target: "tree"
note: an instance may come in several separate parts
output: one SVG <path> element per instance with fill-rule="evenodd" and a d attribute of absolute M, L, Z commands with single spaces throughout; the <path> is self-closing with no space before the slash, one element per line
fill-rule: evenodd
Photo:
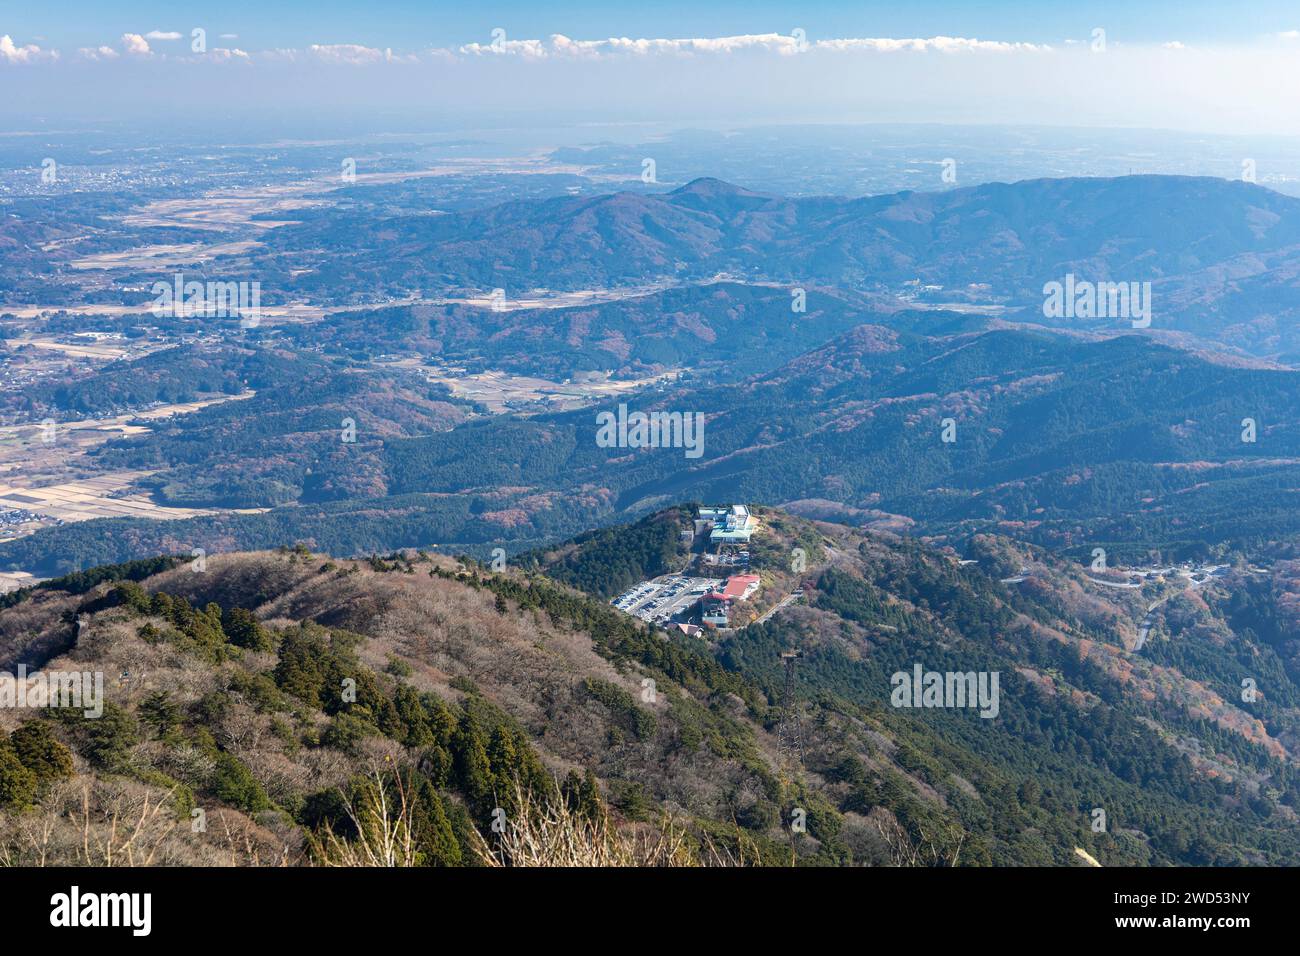
<path fill-rule="evenodd" d="M 230 753 L 222 752 L 217 755 L 215 768 L 212 779 L 212 791 L 217 798 L 226 803 L 248 812 L 259 812 L 269 808 L 270 802 L 265 792 L 246 766 Z"/>
<path fill-rule="evenodd" d="M 567 775 L 562 786 L 562 792 L 569 808 L 575 815 L 593 822 L 604 816 L 605 810 L 594 775 L 590 769 L 586 769 L 583 775 L 579 775 L 576 770 L 571 770 Z"/>
<path fill-rule="evenodd" d="M 149 695 L 139 706 L 140 719 L 153 730 L 157 739 L 165 739 L 179 727 L 181 720 L 181 714 L 179 706 L 171 700 L 168 692 L 160 690 Z"/>
<path fill-rule="evenodd" d="M 37 775 L 20 761 L 11 744 L 7 743 L 0 744 L 0 805 L 7 808 L 20 809 L 29 805 L 34 800 L 38 785 Z"/>
<path fill-rule="evenodd" d="M 354 753 L 362 740 L 369 736 L 374 736 L 379 732 L 372 724 L 360 717 L 346 712 L 341 712 L 334 715 L 329 725 L 321 737 L 322 744 L 350 753 Z"/>
<path fill-rule="evenodd" d="M 118 705 L 108 702 L 104 706 L 102 715 L 97 719 L 84 720 L 85 737 L 82 749 L 86 758 L 99 767 L 111 770 L 119 769 L 127 760 L 131 748 L 139 742 L 138 726 L 134 717 Z"/>
<path fill-rule="evenodd" d="M 401 741 L 408 747 L 424 747 L 434 742 L 434 737 L 428 717 L 416 691 L 407 684 L 400 684 L 396 690 L 394 697 L 395 712 L 402 729 Z"/>
<path fill-rule="evenodd" d="M 449 867 L 462 865 L 462 852 L 445 809 L 443 799 L 427 778 L 417 776 L 413 787 L 414 803 L 412 814 L 412 826 L 418 850 L 420 865 Z M 409 780 L 411 771 L 403 771 Z"/>
<path fill-rule="evenodd" d="M 489 803 L 492 796 L 493 780 L 484 734 L 472 714 L 467 710 L 462 716 L 452 742 L 455 761 L 455 772 L 457 783 L 478 814 L 485 816 L 492 809 Z"/>
<path fill-rule="evenodd" d="M 314 706 L 320 706 L 321 697 L 325 684 L 324 662 L 330 659 L 330 651 L 322 637 L 303 628 L 286 636 L 279 650 L 280 659 L 274 672 L 276 683 L 282 690 Z"/>
<path fill-rule="evenodd" d="M 221 620 L 222 627 L 230 644 L 256 651 L 269 651 L 272 647 L 272 639 L 270 634 L 261 624 L 253 613 L 243 608 L 234 607 L 223 612 Z"/>
<path fill-rule="evenodd" d="M 10 742 L 16 755 L 21 763 L 35 774 L 39 786 L 55 780 L 72 776 L 73 771 L 72 752 L 54 736 L 49 724 L 42 720 L 33 720 L 19 727 L 10 735 Z"/>

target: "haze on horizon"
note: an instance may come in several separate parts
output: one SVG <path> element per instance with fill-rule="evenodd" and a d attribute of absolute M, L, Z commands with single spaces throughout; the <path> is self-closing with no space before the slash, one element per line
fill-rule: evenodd
<path fill-rule="evenodd" d="M 1139 15 L 1114 4 L 1073 15 L 1068 4 L 1042 4 L 1034 16 L 1013 17 L 1014 5 L 996 3 L 977 13 L 953 4 L 931 4 L 909 16 L 876 4 L 711 9 L 706 18 L 671 3 L 657 14 L 500 4 L 470 13 L 431 12 L 406 3 L 370 5 L 366 19 L 340 4 L 282 5 L 275 12 L 229 4 L 216 18 L 196 4 L 133 3 L 110 12 L 72 3 L 76 16 L 9 11 L 0 22 L 0 114 L 13 133 L 75 124 L 141 125 L 165 138 L 168 128 L 228 128 L 298 120 L 331 133 L 355 123 L 375 131 L 395 126 L 455 128 L 579 126 L 612 129 L 670 122 L 675 126 L 904 122 L 1166 129 L 1261 136 L 1294 136 L 1300 109 L 1300 15 L 1280 4 L 1253 4 L 1248 15 L 1194 3 L 1187 11 L 1156 3 Z"/>

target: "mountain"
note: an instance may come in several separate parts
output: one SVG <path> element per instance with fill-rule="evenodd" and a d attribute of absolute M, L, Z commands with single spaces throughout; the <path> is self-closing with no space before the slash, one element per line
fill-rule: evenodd
<path fill-rule="evenodd" d="M 231 500 L 226 485 L 212 479 L 242 466 L 230 458 L 231 447 L 259 449 L 291 502 L 261 515 L 229 514 L 167 522 L 121 519 L 56 528 L 0 545 L 0 567 L 48 575 L 151 553 L 258 549 L 296 540 L 341 556 L 437 545 L 485 555 L 495 546 L 522 551 L 686 499 L 767 501 L 821 516 L 899 527 L 958 541 L 977 533 L 1007 534 L 1080 555 L 1100 546 L 1132 560 L 1155 553 L 1167 560 L 1285 550 L 1297 527 L 1296 488 L 1300 487 L 1299 372 L 1166 347 L 1139 335 L 1085 335 L 996 327 L 959 315 L 938 313 L 930 333 L 865 324 L 767 374 L 734 383 L 686 382 L 559 414 L 481 417 L 455 424 L 460 411 L 427 392 L 423 411 L 411 393 L 401 401 L 333 394 L 304 383 L 175 419 L 166 431 L 104 446 L 98 457 L 123 466 L 164 469 L 147 480 L 170 500 L 213 505 Z M 704 415 L 702 454 L 690 459 L 681 448 L 605 448 L 596 442 L 599 413 L 616 414 L 619 402 L 640 409 Z M 376 373 L 344 370 L 333 388 L 376 387 Z M 337 422 L 353 412 L 364 425 L 355 444 L 340 444 Z M 393 414 L 408 426 L 370 424 Z M 248 494 L 266 493 L 266 482 L 249 481 Z"/>
<path fill-rule="evenodd" d="M 1293 355 L 1300 252 L 1300 201 L 1252 184 L 1201 177 L 1132 176 L 1112 179 L 1048 179 L 984 184 L 937 193 L 906 192 L 869 198 L 788 198 L 759 194 L 716 180 L 698 180 L 669 193 L 556 198 L 438 216 L 343 213 L 275 230 L 265 267 L 278 268 L 345 235 L 356 252 L 324 269 L 305 272 L 292 283 L 295 293 L 318 294 L 340 282 L 404 294 L 428 288 L 505 288 L 508 295 L 536 288 L 593 289 L 658 282 L 702 281 L 721 273 L 790 287 L 825 286 L 899 293 L 907 282 L 943 287 L 947 299 L 1000 305 L 1019 318 L 1043 322 L 1044 285 L 1072 274 L 1087 282 L 1152 283 L 1152 328 L 1197 335 L 1261 355 Z M 1129 327 L 1129 318 L 1058 319 L 1069 327 Z"/>
<path fill-rule="evenodd" d="M 499 313 L 468 305 L 412 305 L 334 314 L 310 326 L 287 331 L 295 344 L 353 358 L 400 354 L 477 371 L 496 369 L 558 381 L 585 372 L 610 372 L 614 378 L 631 378 L 684 369 L 728 381 L 772 370 L 806 350 L 826 342 L 862 322 L 880 320 L 882 304 L 862 296 L 838 290 L 806 289 L 797 301 L 788 288 L 720 282 L 635 294 L 613 301 L 558 308 L 519 308 Z"/>
<path fill-rule="evenodd" d="M 90 451 L 88 463 L 99 470 L 139 469 L 151 472 L 141 483 L 162 504 L 183 507 L 203 502 L 218 507 L 243 508 L 272 507 L 298 501 L 319 502 L 387 493 L 376 456 L 384 438 L 428 434 L 469 420 L 474 405 L 451 397 L 446 390 L 403 368 L 364 369 L 327 361 L 314 354 L 277 348 L 249 349 L 186 347 L 164 350 L 134 362 L 115 362 L 65 388 L 38 388 L 22 400 L 30 405 L 49 400 L 79 413 L 116 411 L 144 401 L 189 400 L 209 394 L 223 396 L 246 388 L 256 392 L 240 401 L 214 404 L 188 415 L 158 423 L 143 436 L 123 438 Z"/>
<path fill-rule="evenodd" d="M 335 860 L 327 832 L 354 843 L 375 787 L 408 786 L 421 865 L 478 863 L 498 806 L 513 814 L 516 782 L 537 800 L 569 799 L 587 815 L 612 805 L 626 824 L 658 824 L 661 807 L 735 845 L 734 814 L 774 815 L 781 787 L 769 764 L 770 740 L 754 717 L 767 709 L 758 693 L 700 651 L 663 645 L 608 608 L 539 581 L 526 590 L 439 557 L 335 563 L 299 550 L 222 556 L 197 573 L 187 564 L 118 567 L 53 583 L 8 600 L 0 618 L 7 658 L 47 670 L 95 670 L 108 675 L 102 717 L 88 718 L 70 708 L 23 720 L 7 707 L 0 756 L 0 800 L 51 823 L 50 859 L 86 863 L 76 813 L 85 812 L 93 849 L 113 839 L 100 815 L 152 807 L 137 846 L 158 864 L 297 864 Z M 55 766 L 17 761 L 8 749 L 11 734 L 38 737 Z M 789 857 L 756 827 L 745 848 Z M 0 833 L 5 848 L 28 857 L 17 830 Z M 195 808 L 205 812 L 206 828 L 188 827 Z M 659 689 L 646 700 L 642 687 L 652 678 Z"/>
<path fill-rule="evenodd" d="M 1269 588 L 1236 571 L 1193 593 L 1153 582 L 1168 597 L 1146 651 L 1134 645 L 1134 616 L 1148 597 L 1093 585 L 1078 568 L 1002 538 L 978 538 L 970 564 L 919 543 L 763 510 L 754 555 L 766 605 L 800 585 L 805 598 L 767 621 L 701 641 L 654 630 L 543 575 L 546 568 L 585 567 L 585 585 L 599 591 L 609 537 L 577 539 L 525 571 L 409 552 L 365 561 L 332 560 L 301 548 L 214 556 L 201 566 L 168 558 L 98 569 L 6 596 L 0 609 L 0 644 L 8 666 L 104 673 L 103 715 L 92 720 L 73 708 L 0 714 L 0 802 L 27 813 L 1 817 L 0 840 L 11 860 L 98 864 L 115 818 L 142 819 L 134 849 L 144 863 L 258 864 L 357 861 L 373 848 L 380 793 L 406 806 L 414 839 L 400 863 L 454 866 L 486 861 L 497 848 L 491 826 L 502 811 L 510 827 L 554 828 L 604 820 L 624 846 L 654 845 L 657 833 L 681 835 L 679 862 L 953 865 L 1076 864 L 1078 847 L 1105 864 L 1294 864 L 1298 707 L 1293 622 Z M 894 706 L 891 676 L 915 666 L 1000 675 L 996 712 Z M 783 650 L 800 649 L 794 714 L 803 735 L 802 757 L 778 751 Z M 690 519 L 681 507 L 622 531 L 635 541 Z M 1264 691 L 1256 704 L 1234 704 L 1239 675 L 1251 673 Z M 564 805 L 573 818 L 535 822 L 546 806 Z M 23 838 L 23 819 L 47 833 L 40 849 Z M 806 569 L 787 568 L 793 546 L 805 549 Z M 1023 570 L 1018 586 L 999 581 L 1007 565 Z"/>

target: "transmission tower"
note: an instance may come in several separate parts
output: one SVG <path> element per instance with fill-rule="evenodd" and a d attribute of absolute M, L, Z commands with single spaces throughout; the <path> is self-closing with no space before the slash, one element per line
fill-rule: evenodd
<path fill-rule="evenodd" d="M 802 655 L 798 649 L 781 653 L 785 671 L 780 720 L 777 733 L 778 739 L 778 755 L 779 759 L 792 758 L 802 765 L 803 757 L 803 746 L 801 725 L 794 694 L 796 675 L 796 661 Z"/>

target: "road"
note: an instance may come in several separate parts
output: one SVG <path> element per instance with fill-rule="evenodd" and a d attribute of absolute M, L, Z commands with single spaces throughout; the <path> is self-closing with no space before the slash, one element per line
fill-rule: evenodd
<path fill-rule="evenodd" d="M 1136 653 L 1141 651 L 1154 624 L 1153 616 L 1156 609 L 1162 604 L 1168 601 L 1173 595 L 1169 595 L 1164 598 L 1149 605 L 1145 616 L 1140 626 L 1139 630 L 1138 639 L 1134 647 L 1134 652 Z"/>
<path fill-rule="evenodd" d="M 1092 583 L 1103 586 L 1126 589 L 1139 589 L 1143 586 L 1142 582 L 1135 583 L 1131 582 L 1116 582 L 1099 579 L 1089 576 L 1084 576 Z"/>
<path fill-rule="evenodd" d="M 1172 573 L 1186 581 L 1186 585 L 1182 590 L 1174 592 L 1152 603 L 1147 607 L 1145 615 L 1139 626 L 1138 637 L 1133 649 L 1134 654 L 1140 652 L 1144 646 L 1154 625 L 1154 615 L 1156 610 L 1174 596 L 1198 589 L 1226 571 L 1226 565 L 1210 565 L 1192 570 L 1181 568 L 1170 568 L 1158 569 L 1157 573 L 1168 575 Z M 1085 576 L 1092 583 L 1115 588 L 1138 589 L 1146 582 L 1134 583 L 1125 583 L 1113 582 Z M 1202 574 L 1202 580 L 1195 580 L 1196 574 Z"/>
<path fill-rule="evenodd" d="M 788 595 L 758 618 L 751 624 L 760 624 L 764 623 L 768 620 L 776 613 L 803 596 L 803 589 L 797 589 L 789 595 Z"/>

